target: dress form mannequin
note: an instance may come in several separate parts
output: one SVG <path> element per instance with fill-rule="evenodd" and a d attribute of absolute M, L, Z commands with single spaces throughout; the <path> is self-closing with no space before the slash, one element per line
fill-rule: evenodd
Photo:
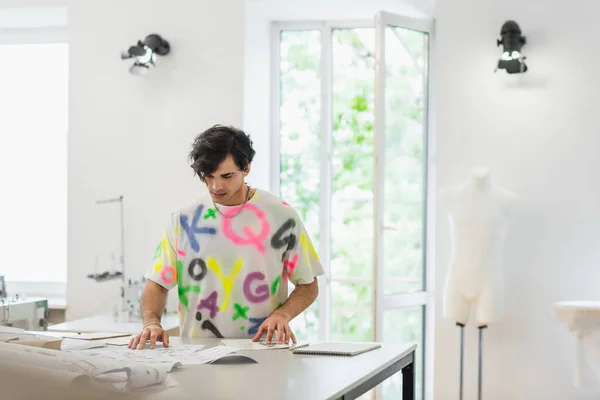
<path fill-rule="evenodd" d="M 444 290 L 443 309 L 444 317 L 455 321 L 461 328 L 461 385 L 460 390 L 462 399 L 462 356 L 464 341 L 464 327 L 468 320 L 473 306 L 475 306 L 475 318 L 480 330 L 479 396 L 481 397 L 481 343 L 482 329 L 499 318 L 504 301 L 501 256 L 510 217 L 513 212 L 518 198 L 516 194 L 491 183 L 489 167 L 477 167 L 472 169 L 470 179 L 462 184 L 442 191 L 442 198 L 449 215 L 453 253 L 447 276 Z"/>

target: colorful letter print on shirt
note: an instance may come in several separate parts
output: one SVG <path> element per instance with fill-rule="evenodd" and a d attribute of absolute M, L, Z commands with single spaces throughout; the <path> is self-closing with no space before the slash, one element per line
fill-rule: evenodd
<path fill-rule="evenodd" d="M 324 274 L 321 263 L 302 222 L 294 209 L 279 198 L 265 191 L 258 190 L 238 215 L 241 206 L 219 206 L 220 214 L 215 208 L 209 195 L 203 196 L 198 202 L 173 213 L 155 253 L 153 266 L 148 270 L 146 277 L 169 290 L 177 286 L 181 336 L 242 338 L 254 336 L 261 322 L 287 299 L 288 284 L 307 284 L 313 282 L 313 277 Z M 222 214 L 234 217 L 225 218 Z"/>

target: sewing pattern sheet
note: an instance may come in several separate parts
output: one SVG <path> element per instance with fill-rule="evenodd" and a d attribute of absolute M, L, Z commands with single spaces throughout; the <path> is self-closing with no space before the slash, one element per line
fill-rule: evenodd
<path fill-rule="evenodd" d="M 295 285 L 312 283 L 315 277 L 323 274 L 323 269 L 308 233 L 295 210 L 276 196 L 259 189 L 245 205 L 229 207 L 220 205 L 217 210 L 208 193 L 195 203 L 172 214 L 161 240 L 156 249 L 153 265 L 146 274 L 147 278 L 168 289 L 177 288 L 179 303 L 180 336 L 185 337 L 252 338 L 264 320 L 288 298 L 288 281 Z"/>
<path fill-rule="evenodd" d="M 92 349 L 97 348 L 106 347 L 106 343 L 102 341 L 93 340 L 95 341 L 87 340 L 67 339 L 63 339 L 61 345 L 61 351 L 74 351 Z"/>
<path fill-rule="evenodd" d="M 271 343 L 267 343 L 265 339 L 254 343 L 251 339 L 223 339 L 221 342 L 226 346 L 238 350 L 259 350 L 282 349 L 289 349 L 290 346 L 287 344 L 277 344 L 276 339 Z"/>
<path fill-rule="evenodd" d="M 4 363 L 15 365 L 36 367 L 56 371 L 64 371 L 78 376 L 85 375 L 99 382 L 111 382 L 115 388 L 129 391 L 163 383 L 167 377 L 167 371 L 149 364 L 133 363 L 127 364 L 112 362 L 96 357 L 87 357 L 82 355 L 36 347 L 13 344 L 0 343 L 0 359 Z"/>
<path fill-rule="evenodd" d="M 196 365 L 209 363 L 221 358 L 232 354 L 239 349 L 226 346 L 216 346 L 202 351 L 203 345 L 186 345 L 174 348 L 173 347 L 165 348 L 157 345 L 156 349 L 134 350 L 123 348 L 107 348 L 81 351 L 83 355 L 108 359 L 117 362 L 127 361 L 152 365 L 157 368 L 169 371 L 173 368 L 180 367 L 186 365 Z"/>
<path fill-rule="evenodd" d="M 203 364 L 210 363 L 214 361 L 230 355 L 236 351 L 236 349 L 223 346 L 215 346 L 203 351 L 197 355 L 197 364 Z"/>
<path fill-rule="evenodd" d="M 148 343 L 145 349 L 140 350 L 136 349 L 134 350 L 124 347 L 110 347 L 86 350 L 78 352 L 83 355 L 102 358 L 118 362 L 125 361 L 152 365 L 159 364 L 158 368 L 167 368 L 167 370 L 185 365 L 202 364 L 202 353 L 203 345 L 183 345 L 175 347 L 164 348 L 161 343 L 157 343 L 155 349 L 150 349 Z"/>

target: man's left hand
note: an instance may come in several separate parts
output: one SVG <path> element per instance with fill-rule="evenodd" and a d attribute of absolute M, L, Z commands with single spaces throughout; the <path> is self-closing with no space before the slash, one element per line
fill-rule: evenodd
<path fill-rule="evenodd" d="M 260 325 L 256 334 L 252 341 L 257 342 L 266 331 L 267 335 L 266 342 L 271 344 L 273 333 L 277 330 L 277 339 L 279 344 L 289 344 L 290 338 L 294 344 L 297 342 L 294 334 L 289 326 L 289 318 L 281 312 L 275 311 Z"/>

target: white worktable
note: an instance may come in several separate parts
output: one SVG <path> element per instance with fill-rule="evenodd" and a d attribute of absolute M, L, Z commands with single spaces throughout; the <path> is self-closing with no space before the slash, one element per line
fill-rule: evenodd
<path fill-rule="evenodd" d="M 152 394 L 148 400 L 187 399 L 226 399 L 297 400 L 353 399 L 367 392 L 392 375 L 401 371 L 403 375 L 403 400 L 414 400 L 414 357 L 416 345 L 388 344 L 383 343 L 381 348 L 352 357 L 335 356 L 295 355 L 288 350 L 241 350 L 240 353 L 255 359 L 258 363 L 195 365 L 174 370 L 170 377 L 180 384 Z M 170 339 L 172 344 L 204 344 L 208 347 L 221 344 L 219 339 L 175 338 Z"/>
<path fill-rule="evenodd" d="M 136 334 L 140 332 L 142 325 L 142 321 L 120 322 L 116 321 L 112 315 L 99 315 L 71 321 L 49 326 L 47 331 L 62 332 L 98 332 L 127 333 Z M 162 316 L 161 323 L 162 327 L 171 335 L 179 335 L 179 322 L 177 314 L 168 314 Z"/>

